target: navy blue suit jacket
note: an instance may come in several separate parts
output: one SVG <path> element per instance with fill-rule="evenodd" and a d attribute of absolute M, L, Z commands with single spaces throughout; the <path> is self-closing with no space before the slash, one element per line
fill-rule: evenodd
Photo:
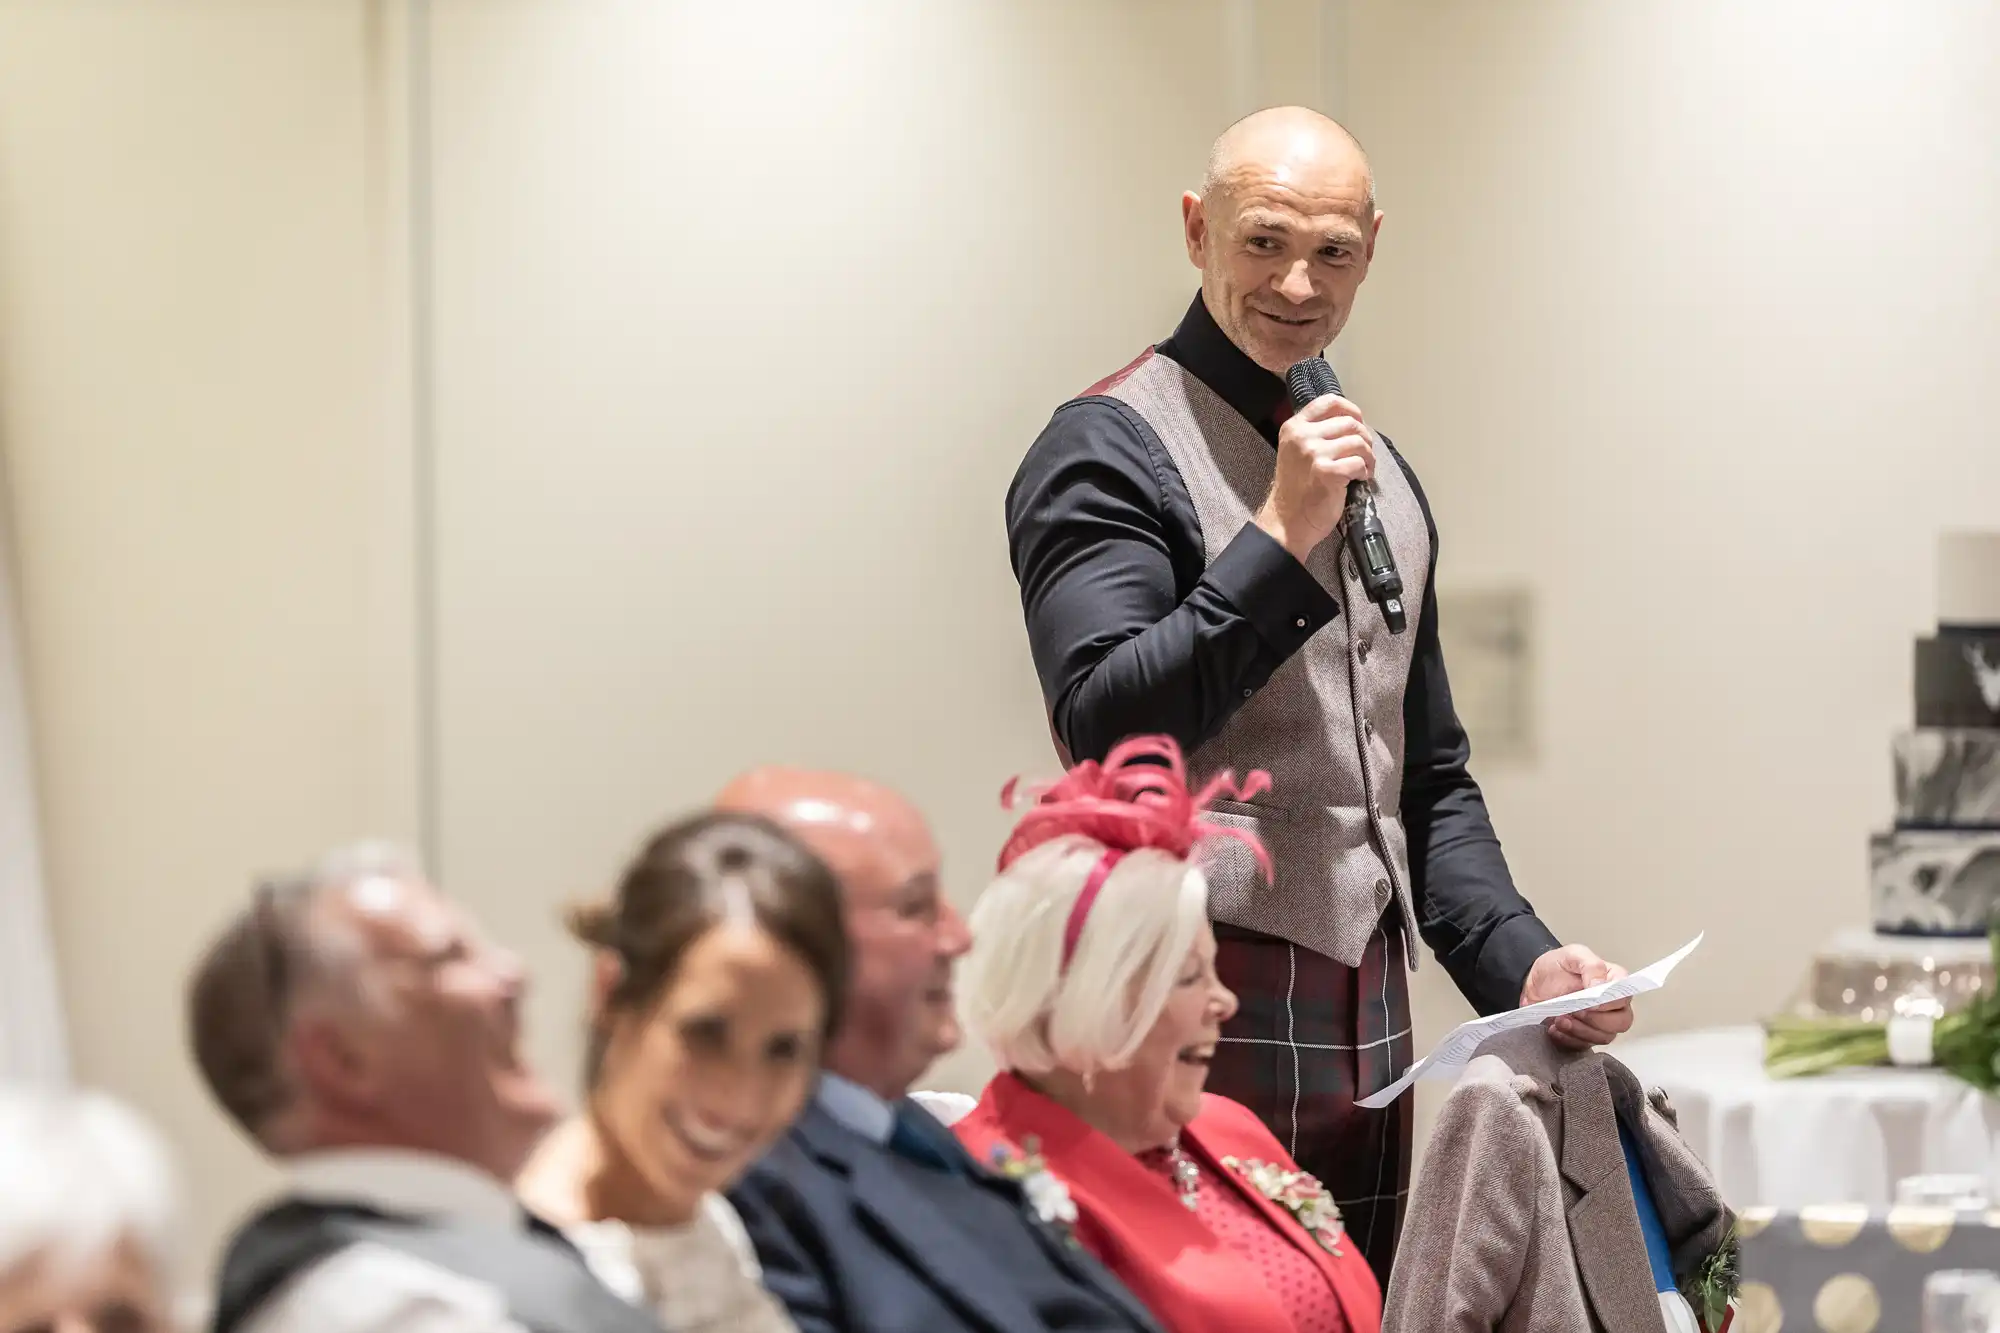
<path fill-rule="evenodd" d="M 907 1161 L 853 1132 L 810 1102 L 798 1122 L 729 1195 L 756 1246 L 767 1288 L 785 1304 L 802 1333 L 1032 1333 L 1036 1330 L 1158 1333 L 1158 1324 L 1106 1269 L 1030 1216 L 1018 1184 L 984 1170 L 940 1127 L 940 1146 L 966 1169 L 962 1180 Z"/>

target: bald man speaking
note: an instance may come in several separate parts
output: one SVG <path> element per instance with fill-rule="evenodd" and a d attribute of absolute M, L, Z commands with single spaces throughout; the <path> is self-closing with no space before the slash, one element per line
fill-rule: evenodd
<path fill-rule="evenodd" d="M 1217 819 L 1254 828 L 1274 856 L 1275 882 L 1265 886 L 1247 855 L 1227 851 L 1209 869 L 1220 973 L 1242 1002 L 1214 1062 L 1208 1088 L 1254 1107 L 1305 1168 L 1329 1185 L 1353 1237 L 1385 1283 L 1407 1191 L 1412 1138 L 1408 1097 L 1377 1113 L 1353 1103 L 1396 1078 L 1412 1059 L 1407 972 L 1417 965 L 1410 939 L 1420 935 L 1476 1009 L 1491 1013 L 1623 974 L 1583 946 L 1562 947 L 1516 890 L 1468 763 L 1468 746 L 1447 686 L 1433 586 L 1437 527 L 1410 465 L 1348 399 L 1327 395 L 1294 412 L 1282 376 L 1293 363 L 1323 353 L 1344 326 L 1373 256 L 1381 223 L 1366 155 L 1340 125 L 1306 108 L 1273 108 L 1236 123 L 1214 144 L 1202 190 L 1180 201 L 1187 250 L 1202 286 L 1173 335 L 1059 408 L 1022 463 L 1006 499 L 1011 555 L 1052 726 L 1066 759 L 1098 758 L 1129 734 L 1171 733 L 1202 777 L 1223 768 L 1270 770 L 1274 788 L 1255 804 L 1222 804 Z M 1395 635 L 1366 594 L 1339 532 L 1348 483 L 1368 477 L 1415 620 Z M 1630 1002 L 1558 1020 L 1552 1035 L 1569 1045 L 1604 1044 L 1631 1025 Z"/>

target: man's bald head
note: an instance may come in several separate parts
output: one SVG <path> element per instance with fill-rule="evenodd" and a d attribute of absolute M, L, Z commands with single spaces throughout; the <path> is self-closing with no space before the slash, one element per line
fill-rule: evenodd
<path fill-rule="evenodd" d="M 773 766 L 755 769 L 732 780 L 716 798 L 716 808 L 767 816 L 801 839 L 832 868 L 849 895 L 861 899 L 888 892 L 913 876 L 938 872 L 939 854 L 925 819 L 905 797 L 886 786 L 849 774 Z"/>
<path fill-rule="evenodd" d="M 1381 217 L 1375 208 L 1372 174 L 1365 152 L 1344 126 L 1305 107 L 1276 107 L 1253 113 L 1228 128 L 1212 146 L 1201 192 L 1183 196 L 1183 223 L 1190 259 L 1203 273 L 1203 299 L 1211 316 L 1233 343 L 1261 367 L 1279 376 L 1295 362 L 1321 353 L 1343 328 L 1371 258 Z"/>
<path fill-rule="evenodd" d="M 941 855 L 927 822 L 906 797 L 880 784 L 848 774 L 773 766 L 750 771 L 729 782 L 715 799 L 716 808 L 764 815 L 785 827 L 828 863 L 841 883 L 853 957 L 850 991 L 842 1025 L 826 1055 L 826 1067 L 889 1098 L 900 1097 L 933 1060 L 958 1045 L 959 1032 L 951 989 L 951 964 L 969 948 L 969 934 L 941 888 Z"/>
<path fill-rule="evenodd" d="M 1366 204 L 1372 214 L 1374 203 L 1372 171 L 1359 140 L 1339 122 L 1317 111 L 1302 106 L 1280 106 L 1255 111 L 1233 123 L 1211 144 L 1200 194 L 1209 200 L 1244 176 L 1282 163 L 1297 169 L 1315 161 L 1344 154 L 1358 160 L 1368 181 Z"/>

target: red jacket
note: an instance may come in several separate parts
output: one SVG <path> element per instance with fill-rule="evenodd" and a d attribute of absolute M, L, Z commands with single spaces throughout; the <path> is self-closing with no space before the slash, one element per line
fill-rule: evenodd
<path fill-rule="evenodd" d="M 1252 1265 L 1216 1236 L 1182 1205 L 1172 1186 L 1059 1104 L 1039 1094 L 1013 1075 L 1002 1073 L 987 1086 L 975 1108 L 952 1128 L 977 1161 L 990 1162 L 996 1145 L 1017 1155 L 1031 1137 L 1049 1171 L 1065 1185 L 1078 1210 L 1076 1239 L 1118 1277 L 1174 1333 L 1293 1333 L 1292 1319 Z M 1337 1256 L 1322 1248 L 1287 1210 L 1265 1198 L 1222 1163 L 1222 1158 L 1254 1159 L 1297 1170 L 1289 1155 L 1250 1110 L 1228 1099 L 1208 1093 L 1199 1116 L 1182 1130 L 1181 1146 L 1218 1178 L 1232 1182 L 1271 1224 L 1274 1243 L 1291 1243 L 1311 1257 L 1330 1282 L 1352 1333 L 1379 1333 L 1383 1303 L 1372 1269 L 1351 1242 Z"/>

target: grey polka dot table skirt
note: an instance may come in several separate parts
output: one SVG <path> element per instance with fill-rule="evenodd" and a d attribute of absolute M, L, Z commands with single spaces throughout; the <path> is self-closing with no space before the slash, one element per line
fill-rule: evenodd
<path fill-rule="evenodd" d="M 1783 1210 L 1747 1209 L 1740 1218 L 1743 1290 L 1738 1314 L 1729 1333 L 1921 1333 L 1924 1279 L 1934 1271 L 1949 1269 L 2000 1270 L 2000 1211 L 1967 1214 L 1946 1209 L 1907 1207 L 1872 1211 L 1858 1205 Z"/>

